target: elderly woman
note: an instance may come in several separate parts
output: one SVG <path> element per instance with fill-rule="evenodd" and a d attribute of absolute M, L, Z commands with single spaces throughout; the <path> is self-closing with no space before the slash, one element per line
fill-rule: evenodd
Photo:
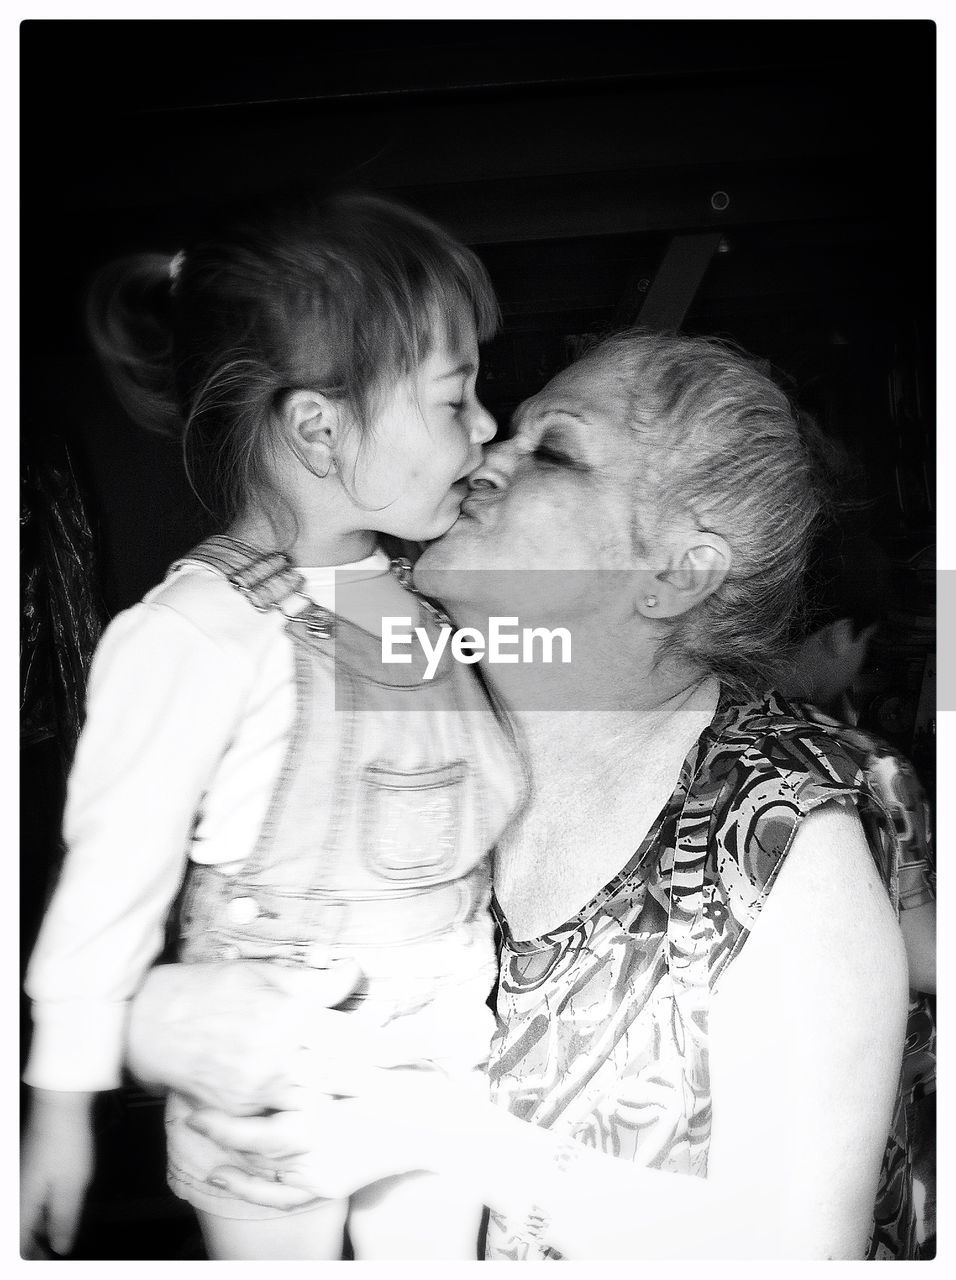
<path fill-rule="evenodd" d="M 410 1170 L 442 1171 L 491 1206 L 486 1256 L 493 1259 L 690 1257 L 867 1258 L 911 1256 L 912 1223 L 898 1102 L 907 995 L 906 959 L 894 911 L 895 832 L 864 783 L 863 762 L 837 731 L 809 723 L 766 689 L 790 623 L 816 506 L 811 470 L 786 396 L 740 355 L 701 339 L 633 333 L 606 340 L 519 408 L 512 438 L 488 451 L 456 526 L 423 554 L 415 573 L 420 590 L 445 600 L 459 623 L 486 633 L 490 616 L 520 615 L 522 624 L 569 630 L 572 662 L 489 664 L 485 673 L 516 722 L 529 770 L 532 798 L 497 849 L 494 890 L 503 939 L 490 1101 L 467 1096 L 453 1081 L 428 1072 L 350 1073 L 347 1013 L 329 1013 L 312 1028 L 314 1050 L 289 1067 L 281 1034 L 249 1053 L 249 1081 L 228 1081 L 231 1108 L 253 1101 L 255 1072 L 321 1080 L 330 1097 L 287 1086 L 271 1093 L 292 1110 L 241 1119 L 210 1109 L 195 1122 L 227 1149 L 217 1181 L 261 1203 L 289 1208 Z M 133 1032 L 141 1072 L 154 1078 L 188 1072 L 188 1063 L 163 1064 L 163 1033 L 196 1004 L 186 974 L 171 972 L 146 991 Z"/>

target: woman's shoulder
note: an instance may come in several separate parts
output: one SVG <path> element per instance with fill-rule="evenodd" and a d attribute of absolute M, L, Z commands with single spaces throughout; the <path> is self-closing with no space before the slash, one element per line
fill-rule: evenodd
<path fill-rule="evenodd" d="M 714 738 L 707 764 L 719 775 L 714 790 L 714 806 L 725 815 L 733 811 L 739 820 L 765 824 L 782 806 L 799 818 L 828 800 L 845 799 L 854 804 L 888 876 L 893 845 L 913 846 L 912 856 L 924 857 L 931 842 L 927 800 L 914 768 L 900 752 L 872 732 L 840 722 L 808 704 L 787 701 L 770 694 L 764 700 L 732 707 Z"/>
<path fill-rule="evenodd" d="M 734 923 L 726 942 L 732 947 L 740 929 L 750 930 L 807 816 L 828 804 L 839 803 L 856 807 L 867 805 L 865 751 L 839 734 L 839 726 L 816 723 L 798 707 L 772 694 L 750 703 L 727 704 L 713 726 L 697 775 L 695 793 L 708 807 L 708 878 L 710 891 Z"/>
<path fill-rule="evenodd" d="M 891 812 L 899 809 L 909 813 L 921 812 L 927 803 L 926 794 L 912 762 L 892 744 L 868 729 L 845 725 L 808 703 L 799 703 L 799 710 L 812 722 L 821 726 L 835 739 L 862 761 L 868 786 L 883 802 Z"/>
<path fill-rule="evenodd" d="M 716 802 L 725 809 L 749 808 L 756 813 L 776 797 L 799 813 L 809 811 L 825 799 L 854 794 L 865 784 L 868 754 L 865 742 L 848 734 L 838 722 L 812 718 L 804 708 L 772 693 L 750 702 L 723 702 L 707 737 L 698 770 L 698 785 L 710 786 Z"/>

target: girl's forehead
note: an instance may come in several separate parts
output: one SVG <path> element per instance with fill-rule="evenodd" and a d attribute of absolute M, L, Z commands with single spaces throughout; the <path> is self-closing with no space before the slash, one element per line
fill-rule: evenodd
<path fill-rule="evenodd" d="M 469 349 L 477 344 L 477 333 L 474 312 L 463 296 L 458 294 L 449 294 L 433 300 L 427 307 L 425 313 L 425 327 L 429 336 L 430 348 L 455 352 L 462 348 Z"/>
<path fill-rule="evenodd" d="M 479 357 L 477 342 L 473 335 L 470 342 L 467 335 L 462 335 L 456 340 L 454 336 L 446 334 L 432 340 L 419 366 L 418 376 L 425 381 L 440 380 L 454 374 L 468 376 L 478 373 Z"/>

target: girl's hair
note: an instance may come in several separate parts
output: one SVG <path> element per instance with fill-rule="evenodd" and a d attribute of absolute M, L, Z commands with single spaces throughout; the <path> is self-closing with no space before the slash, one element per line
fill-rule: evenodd
<path fill-rule="evenodd" d="M 88 330 L 118 398 L 135 420 L 150 429 L 181 436 L 189 481 L 203 504 L 225 525 L 255 498 L 281 500 L 270 480 L 271 414 L 289 390 L 309 388 L 344 401 L 363 432 L 369 428 L 379 398 L 392 382 L 412 372 L 447 328 L 451 342 L 462 301 L 474 317 L 480 341 L 492 336 L 498 324 L 498 308 L 487 273 L 475 255 L 426 218 L 394 202 L 367 194 L 356 193 L 288 200 L 236 219 L 225 231 L 173 256 L 144 253 L 107 264 L 95 278 L 88 301 Z"/>
<path fill-rule="evenodd" d="M 753 697 L 772 685 L 783 651 L 803 615 L 802 581 L 809 548 L 825 502 L 813 451 L 802 437 L 797 415 L 786 394 L 746 354 L 716 339 L 634 330 L 605 339 L 585 355 L 584 361 L 599 362 L 619 398 L 622 415 L 641 440 L 641 484 L 635 500 L 635 541 L 653 544 L 654 521 L 672 511 L 691 512 L 701 529 L 722 535 L 732 550 L 732 566 L 722 585 L 695 608 L 675 619 L 660 654 L 681 658 L 718 677 L 736 693 Z"/>

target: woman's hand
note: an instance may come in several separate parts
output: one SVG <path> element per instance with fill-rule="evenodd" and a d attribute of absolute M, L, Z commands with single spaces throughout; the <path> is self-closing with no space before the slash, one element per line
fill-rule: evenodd
<path fill-rule="evenodd" d="M 349 961 L 324 971 L 253 961 L 161 965 L 152 970 L 132 1006 L 128 1035 L 128 1065 L 136 1077 L 149 1087 L 174 1089 L 201 1103 L 238 1115 L 251 1114 L 267 1109 L 300 1106 L 296 1080 L 308 1072 L 301 1060 L 305 1052 L 321 1061 L 324 1055 L 335 1060 L 355 1038 L 354 1019 L 334 1009 L 361 983 L 361 971 Z"/>
<path fill-rule="evenodd" d="M 343 1198 L 382 1178 L 415 1170 L 436 1170 L 451 1128 L 461 1125 L 476 1094 L 470 1082 L 461 1086 L 435 1070 L 365 1068 L 360 1078 L 352 1073 L 342 1087 L 361 1091 L 362 1097 L 330 1097 L 302 1090 L 302 1109 L 255 1117 L 238 1117 L 211 1110 L 196 1111 L 187 1123 L 216 1142 L 236 1150 L 236 1165 L 215 1170 L 209 1181 L 243 1199 L 281 1209 L 297 1208 L 319 1198 Z"/>

